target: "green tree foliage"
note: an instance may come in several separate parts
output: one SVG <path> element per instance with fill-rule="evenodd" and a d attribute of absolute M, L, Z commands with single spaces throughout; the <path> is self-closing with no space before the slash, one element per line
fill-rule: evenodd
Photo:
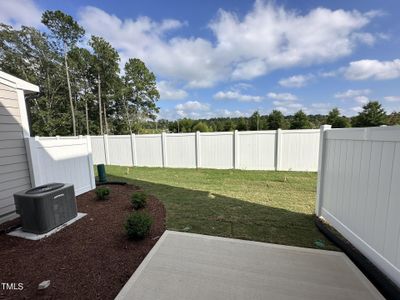
<path fill-rule="evenodd" d="M 234 121 L 230 118 L 228 118 L 225 122 L 223 128 L 224 131 L 234 131 L 236 129 Z"/>
<path fill-rule="evenodd" d="M 139 59 L 135 58 L 133 59 L 129 59 L 125 66 L 125 77 L 124 77 L 126 89 L 125 95 L 125 107 L 128 124 L 136 123 L 137 127 L 142 123 L 148 120 L 154 120 L 159 110 L 156 103 L 160 96 L 156 84 L 156 77 L 146 66 L 144 62 Z"/>
<path fill-rule="evenodd" d="M 262 118 L 262 117 L 258 111 L 255 111 L 249 119 L 249 130 L 265 130 L 267 126 L 266 125 L 265 118 Z"/>
<path fill-rule="evenodd" d="M 388 125 L 397 126 L 395 125 L 399 126 L 400 124 L 400 112 L 392 112 L 388 117 Z"/>
<path fill-rule="evenodd" d="M 245 131 L 249 130 L 248 122 L 247 121 L 244 117 L 240 117 L 237 123 L 236 129 L 240 131 Z"/>
<path fill-rule="evenodd" d="M 350 123 L 348 119 L 345 117 L 340 115 L 340 112 L 338 108 L 333 108 L 328 114 L 326 123 L 331 125 L 334 128 L 341 128 L 350 127 Z"/>
<path fill-rule="evenodd" d="M 295 113 L 291 122 L 290 127 L 292 129 L 305 129 L 312 128 L 312 126 L 306 114 L 301 110 L 299 110 L 299 111 Z"/>
<path fill-rule="evenodd" d="M 27 103 L 30 109 L 32 128 L 33 133 L 46 136 L 49 135 L 67 135 L 71 134 L 71 114 L 64 102 L 68 92 L 65 77 L 65 71 L 63 67 L 63 60 L 46 35 L 33 28 L 21 26 L 21 29 L 14 29 L 10 26 L 0 24 L 0 69 L 8 73 L 40 86 L 40 93 L 28 96 Z"/>
<path fill-rule="evenodd" d="M 96 125 L 93 121 L 96 117 L 95 115 L 96 107 L 94 103 L 96 99 L 93 87 L 95 86 L 96 74 L 93 65 L 94 61 L 94 57 L 88 49 L 75 47 L 69 51 L 68 56 L 69 66 L 69 70 L 71 74 L 72 94 L 75 102 L 77 121 L 77 132 L 80 134 L 84 133 L 86 134 L 97 133 L 98 129 Z"/>
<path fill-rule="evenodd" d="M 203 132 L 209 132 L 210 130 L 207 124 L 201 121 L 197 123 L 195 123 L 197 124 L 193 126 L 193 131 L 196 132 L 196 131 Z"/>
<path fill-rule="evenodd" d="M 71 16 L 66 14 L 59 10 L 53 11 L 48 10 L 43 13 L 42 18 L 42 23 L 52 32 L 53 36 L 56 40 L 60 42 L 61 46 L 59 48 L 64 58 L 64 63 L 66 75 L 68 91 L 72 120 L 73 135 L 76 135 L 76 127 L 75 114 L 74 103 L 72 97 L 72 95 L 68 63 L 67 55 L 69 50 L 76 45 L 77 41 L 84 35 L 85 31 Z"/>
<path fill-rule="evenodd" d="M 127 122 L 127 102 L 130 112 L 140 112 L 141 116 L 135 116 L 135 125 L 137 118 L 141 120 L 140 128 L 130 128 L 139 132 L 154 131 L 152 123 L 156 129 L 159 123 L 152 121 L 158 109 L 156 105 L 159 95 L 155 85 L 156 79 L 154 74 L 139 60 L 132 59 L 128 61 L 129 67 L 124 77 L 120 76 L 118 52 L 104 39 L 97 37 L 92 37 L 88 45 L 76 47 L 77 42 L 83 32 L 78 24 L 69 16 L 58 12 L 46 12 L 43 16 L 43 21 L 48 27 L 51 34 L 45 34 L 33 28 L 23 26 L 19 29 L 15 29 L 8 25 L 0 24 L 0 69 L 8 73 L 40 86 L 40 93 L 29 95 L 27 103 L 30 111 L 32 128 L 32 134 L 46 136 L 80 134 L 98 134 L 104 132 L 119 134 L 130 132 Z M 74 110 L 75 125 L 71 126 L 72 112 Z M 71 95 L 72 105 L 65 105 Z M 66 80 L 67 70 L 71 80 Z M 163 123 L 164 129 L 170 125 Z M 102 130 L 102 124 L 105 124 L 105 131 Z M 135 97 L 133 91 L 137 91 Z"/>
<path fill-rule="evenodd" d="M 363 106 L 363 111 L 358 114 L 352 121 L 352 125 L 355 127 L 370 127 L 383 125 L 387 124 L 388 119 L 385 111 L 382 107 L 380 103 L 377 101 L 370 101 L 370 102 Z"/>
<path fill-rule="evenodd" d="M 120 87 L 119 68 L 119 64 L 120 58 L 118 52 L 107 41 L 100 37 L 92 36 L 88 44 L 92 47 L 94 56 L 94 67 L 96 71 L 97 83 L 97 99 L 100 130 L 100 134 L 104 134 L 103 125 L 103 119 L 106 133 L 110 133 L 110 125 L 108 121 L 108 115 L 113 112 L 111 105 L 118 93 L 118 87 Z"/>
<path fill-rule="evenodd" d="M 271 130 L 276 130 L 280 128 L 283 129 L 287 129 L 288 127 L 288 123 L 284 116 L 281 112 L 277 110 L 273 110 L 268 116 L 267 119 L 268 129 Z"/>

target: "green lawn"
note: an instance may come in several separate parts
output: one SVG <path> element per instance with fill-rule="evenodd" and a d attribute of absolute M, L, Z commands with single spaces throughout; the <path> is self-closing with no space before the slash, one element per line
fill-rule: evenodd
<path fill-rule="evenodd" d="M 135 168 L 108 166 L 107 171 L 109 178 L 127 181 L 141 187 L 147 192 L 156 196 L 163 202 L 167 210 L 167 229 L 174 230 L 259 241 L 289 245 L 338 250 L 315 228 L 313 219 L 317 173 L 295 172 L 253 171 L 230 170 L 188 169 Z"/>

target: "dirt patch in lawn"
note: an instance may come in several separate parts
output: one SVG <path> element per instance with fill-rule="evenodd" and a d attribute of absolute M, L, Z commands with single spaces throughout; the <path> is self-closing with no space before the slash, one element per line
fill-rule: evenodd
<path fill-rule="evenodd" d="M 109 199 L 104 201 L 96 201 L 94 192 L 92 191 L 77 197 L 78 211 L 89 214 L 51 237 L 38 241 L 32 241 L 0 234 L 0 283 L 15 283 L 18 289 L 18 282 L 23 284 L 23 290 L 5 291 L 0 285 L 0 299 L 113 299 L 121 289 L 165 230 L 165 209 L 162 203 L 154 197 L 150 196 L 145 209 L 153 218 L 153 222 L 149 236 L 142 240 L 136 241 L 127 240 L 123 225 L 126 218 L 132 210 L 129 200 L 131 193 L 139 189 L 130 185 L 121 186 L 117 185 L 110 185 L 111 193 Z M 51 280 L 51 285 L 46 289 L 41 291 L 37 289 L 39 283 L 46 280 Z"/>

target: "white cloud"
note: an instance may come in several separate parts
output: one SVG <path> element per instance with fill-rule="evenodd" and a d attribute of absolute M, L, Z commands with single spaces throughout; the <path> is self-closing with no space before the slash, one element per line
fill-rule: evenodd
<path fill-rule="evenodd" d="M 385 96 L 384 99 L 385 100 L 389 102 L 400 102 L 400 96 Z"/>
<path fill-rule="evenodd" d="M 344 75 L 346 79 L 353 80 L 365 80 L 369 79 L 382 80 L 400 78 L 400 59 L 395 59 L 392 61 L 386 61 L 372 60 L 366 59 L 362 60 L 350 62 L 349 66 L 344 69 Z"/>
<path fill-rule="evenodd" d="M 182 104 L 178 104 L 176 107 L 177 110 L 182 110 L 199 111 L 205 111 L 209 110 L 209 106 L 208 104 L 204 104 L 198 101 L 188 101 Z"/>
<path fill-rule="evenodd" d="M 307 110 L 308 113 L 315 114 L 328 114 L 328 113 L 332 108 L 332 104 L 323 102 L 319 102 L 317 103 L 312 103 L 308 109 Z"/>
<path fill-rule="evenodd" d="M 354 102 L 355 101 L 358 103 L 363 104 L 363 105 L 368 103 L 371 100 L 366 96 L 357 96 L 354 98 Z"/>
<path fill-rule="evenodd" d="M 289 101 L 293 101 L 297 100 L 297 97 L 294 95 L 290 93 L 277 93 L 271 92 L 267 94 L 267 97 L 273 99 L 278 100 Z"/>
<path fill-rule="evenodd" d="M 374 44 L 376 40 L 376 37 L 370 33 L 354 33 L 353 36 L 353 38 L 357 39 L 365 44 L 370 45 L 370 46 Z"/>
<path fill-rule="evenodd" d="M 212 112 L 207 115 L 207 118 L 220 117 L 247 117 L 251 115 L 250 113 L 241 111 L 239 110 L 232 110 L 224 109 L 220 109 Z"/>
<path fill-rule="evenodd" d="M 371 99 L 367 96 L 371 93 L 371 89 L 360 89 L 356 90 L 350 89 L 349 90 L 342 92 L 336 93 L 334 96 L 335 98 L 345 100 L 352 100 L 362 105 L 363 105 L 369 102 L 370 100 Z"/>
<path fill-rule="evenodd" d="M 241 82 L 234 84 L 232 87 L 232 89 L 237 90 L 247 90 L 253 87 L 253 85 L 248 83 Z"/>
<path fill-rule="evenodd" d="M 225 91 L 227 92 L 221 91 L 217 92 L 213 97 L 218 100 L 236 100 L 242 102 L 258 102 L 262 101 L 263 97 L 259 96 L 243 94 L 239 91 L 235 90 L 230 90 L 232 91 Z"/>
<path fill-rule="evenodd" d="M 232 62 L 241 58 L 233 67 L 232 77 L 237 78 L 250 79 L 273 70 L 298 65 L 308 65 L 332 60 L 350 54 L 358 43 L 364 43 L 367 38 L 361 39 L 357 33 L 361 34 L 360 30 L 367 25 L 375 14 L 363 14 L 357 11 L 331 10 L 323 8 L 317 8 L 312 10 L 307 14 L 302 15 L 294 11 L 287 10 L 270 2 L 256 1 L 253 9 L 241 21 L 236 14 L 221 10 L 217 19 L 210 25 L 217 38 L 217 51 L 231 57 Z"/>
<path fill-rule="evenodd" d="M 273 108 L 280 111 L 283 113 L 288 114 L 292 114 L 300 110 L 301 110 L 305 111 L 305 107 L 302 104 L 298 103 L 291 103 L 283 102 L 285 103 L 280 103 L 280 105 L 275 105 L 275 108 Z"/>
<path fill-rule="evenodd" d="M 176 105 L 174 109 L 163 109 L 158 116 L 158 119 L 163 119 L 174 120 L 187 117 L 195 119 L 208 119 L 218 117 L 231 117 L 250 116 L 252 112 L 248 111 L 235 110 L 223 109 L 211 109 L 209 104 L 202 103 L 198 101 L 188 101 L 181 104 Z"/>
<path fill-rule="evenodd" d="M 14 0 L 10 1 L 0 1 L 0 23 L 3 23 L 18 27 L 22 25 L 38 27 L 41 26 L 41 18 L 42 12 L 38 6 L 31 0 Z"/>
<path fill-rule="evenodd" d="M 166 81 L 160 81 L 157 83 L 157 87 L 160 93 L 160 99 L 163 100 L 181 100 L 187 97 L 188 93 L 184 90 L 175 88 L 170 82 Z"/>
<path fill-rule="evenodd" d="M 220 10 L 217 16 L 209 25 L 214 35 L 213 39 L 194 37 L 181 37 L 177 34 L 173 35 L 172 30 L 177 30 L 187 23 L 171 19 L 157 22 L 146 17 L 123 20 L 100 9 L 88 6 L 79 11 L 79 21 L 86 29 L 88 33 L 102 36 L 108 40 L 120 51 L 123 61 L 130 57 L 139 57 L 156 73 L 165 77 L 186 82 L 188 87 L 210 87 L 221 81 L 232 79 L 236 80 L 249 79 L 266 74 L 274 70 L 296 66 L 317 64 L 336 59 L 351 54 L 356 46 L 361 43 L 369 43 L 373 36 L 364 31 L 364 28 L 376 14 L 318 8 L 312 10 L 305 14 L 283 8 L 271 2 L 256 1 L 254 6 L 242 19 L 231 12 Z M 359 38 L 362 32 L 364 38 Z"/>
<path fill-rule="evenodd" d="M 352 112 L 357 113 L 361 112 L 363 109 L 361 106 L 357 106 L 355 107 L 351 107 L 350 109 Z"/>
<path fill-rule="evenodd" d="M 346 99 L 353 98 L 359 96 L 363 96 L 367 95 L 371 93 L 371 90 L 367 89 L 361 89 L 357 90 L 349 89 L 349 90 L 342 92 L 337 93 L 333 96 L 336 98 L 341 99 Z"/>
<path fill-rule="evenodd" d="M 298 87 L 296 88 L 302 87 L 307 85 L 308 83 L 314 76 L 310 74 L 306 75 L 297 75 L 282 79 L 279 82 L 280 85 L 286 87 Z"/>
<path fill-rule="evenodd" d="M 199 112 L 202 112 L 209 111 L 210 108 L 208 104 L 205 104 L 198 101 L 187 101 L 187 102 L 180 104 L 176 105 L 175 108 L 177 114 L 181 117 L 188 117 L 197 118 L 200 116 Z"/>
<path fill-rule="evenodd" d="M 295 102 L 299 99 L 296 96 L 290 93 L 277 93 L 271 92 L 267 94 L 268 99 L 269 98 L 274 99 L 276 100 L 271 103 L 276 107 L 273 109 L 276 109 L 286 114 L 291 114 L 301 109 L 305 110 L 305 108 L 301 103 Z"/>
<path fill-rule="evenodd" d="M 320 77 L 325 78 L 329 78 L 334 77 L 338 75 L 338 71 L 336 70 L 332 70 L 334 71 L 320 72 L 319 75 Z"/>

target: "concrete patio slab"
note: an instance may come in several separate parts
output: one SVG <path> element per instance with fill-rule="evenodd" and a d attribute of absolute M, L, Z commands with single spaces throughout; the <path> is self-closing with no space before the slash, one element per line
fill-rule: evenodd
<path fill-rule="evenodd" d="M 348 258 L 344 253 L 295 247 L 185 233 L 166 231 L 115 299 L 138 299 L 145 300 L 164 299 L 168 300 L 187 299 L 319 299 L 384 299 L 375 288 Z"/>

